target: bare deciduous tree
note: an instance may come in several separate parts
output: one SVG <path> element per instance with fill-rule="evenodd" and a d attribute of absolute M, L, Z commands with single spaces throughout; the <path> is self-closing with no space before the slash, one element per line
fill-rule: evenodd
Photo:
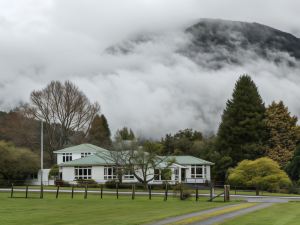
<path fill-rule="evenodd" d="M 52 157 L 52 151 L 60 149 L 69 143 L 72 137 L 78 135 L 85 137 L 89 130 L 93 119 L 100 110 L 100 107 L 98 103 L 91 104 L 85 94 L 78 89 L 79 88 L 69 81 L 67 81 L 63 84 L 58 81 L 52 81 L 45 89 L 31 92 L 31 104 L 26 107 L 26 113 L 38 120 L 43 120 L 45 123 L 45 130 L 47 134 L 47 140 L 51 157 Z"/>
<path fill-rule="evenodd" d="M 175 162 L 174 160 L 170 160 L 165 156 L 159 156 L 161 149 L 160 144 L 153 142 L 146 141 L 142 146 L 138 146 L 138 143 L 135 141 L 127 141 L 117 140 L 114 146 L 114 150 L 110 152 L 110 157 L 113 161 L 116 166 L 118 178 L 119 182 L 123 182 L 119 179 L 124 175 L 124 172 L 128 171 L 140 182 L 146 187 L 148 183 L 154 179 L 154 173 L 155 169 L 159 169 L 161 167 L 166 168 L 170 168 L 171 164 Z"/>

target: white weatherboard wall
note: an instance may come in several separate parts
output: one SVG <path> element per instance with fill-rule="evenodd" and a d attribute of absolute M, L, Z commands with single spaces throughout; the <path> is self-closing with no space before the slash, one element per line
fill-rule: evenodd
<path fill-rule="evenodd" d="M 211 169 L 209 168 L 211 168 L 208 164 L 206 167 L 206 178 L 209 182 L 211 179 Z"/>
<path fill-rule="evenodd" d="M 93 179 L 97 182 L 102 183 L 106 182 L 104 180 L 104 166 L 93 166 L 92 169 L 92 179 Z"/>
<path fill-rule="evenodd" d="M 54 181 L 53 179 L 49 179 L 49 175 L 50 169 L 43 169 L 43 185 L 54 185 Z M 41 183 L 41 170 L 38 171 L 37 179 L 31 179 L 29 180 L 31 185 L 40 185 Z"/>
<path fill-rule="evenodd" d="M 74 176 L 75 178 L 74 173 L 75 175 L 74 167 L 61 167 L 60 173 L 61 171 L 62 173 L 62 180 L 70 182 L 74 181 Z"/>

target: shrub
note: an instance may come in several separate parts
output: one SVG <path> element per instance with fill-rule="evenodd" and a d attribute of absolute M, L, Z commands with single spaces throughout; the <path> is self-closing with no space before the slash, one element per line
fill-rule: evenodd
<path fill-rule="evenodd" d="M 116 182 L 117 184 L 116 180 L 109 180 L 105 182 L 105 187 L 108 188 L 112 188 L 110 189 L 115 188 L 116 188 Z"/>
<path fill-rule="evenodd" d="M 300 191 L 299 184 L 296 183 L 298 182 L 293 182 L 291 186 L 289 187 L 288 192 L 294 194 L 300 194 Z"/>
<path fill-rule="evenodd" d="M 63 180 L 55 180 L 55 185 L 58 186 L 65 187 L 69 187 L 72 185 L 68 182 Z"/>
<path fill-rule="evenodd" d="M 80 179 L 76 180 L 77 182 L 77 186 L 80 187 L 84 187 L 86 186 L 91 187 L 98 187 L 98 183 L 96 181 L 92 179 L 88 179 L 82 180 L 84 179 Z"/>
<path fill-rule="evenodd" d="M 192 191 L 188 189 L 189 188 L 185 185 L 181 184 L 177 184 L 173 186 L 173 192 L 175 196 L 178 196 L 181 200 L 185 200 L 191 197 L 192 195 Z"/>
<path fill-rule="evenodd" d="M 49 173 L 48 178 L 54 177 L 58 177 L 59 175 L 59 166 L 57 165 L 53 165 L 50 170 Z"/>

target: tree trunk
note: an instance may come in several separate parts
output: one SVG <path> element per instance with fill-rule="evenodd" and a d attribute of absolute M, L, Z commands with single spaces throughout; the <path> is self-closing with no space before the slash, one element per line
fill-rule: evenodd
<path fill-rule="evenodd" d="M 259 196 L 259 189 L 260 188 L 256 187 L 256 196 Z"/>

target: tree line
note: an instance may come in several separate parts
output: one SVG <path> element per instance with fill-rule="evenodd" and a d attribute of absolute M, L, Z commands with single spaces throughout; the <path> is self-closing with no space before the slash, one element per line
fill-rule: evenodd
<path fill-rule="evenodd" d="M 299 180 L 300 172 L 300 129 L 297 123 L 297 117 L 292 115 L 282 101 L 275 101 L 266 107 L 257 87 L 249 75 L 243 75 L 237 80 L 231 97 L 226 104 L 217 133 L 209 136 L 203 134 L 199 131 L 188 128 L 180 130 L 174 134 L 167 134 L 160 140 L 139 140 L 130 128 L 125 127 L 118 130 L 113 138 L 106 117 L 100 113 L 100 106 L 97 102 L 93 104 L 78 87 L 69 81 L 62 83 L 54 80 L 43 89 L 31 93 L 30 102 L 22 105 L 8 112 L 0 112 L 0 151 L 11 151 L 4 157 L 11 157 L 17 152 L 26 149 L 31 152 L 33 164 L 38 169 L 37 157 L 39 153 L 40 143 L 40 120 L 44 121 L 44 134 L 45 164 L 49 167 L 55 164 L 54 151 L 69 146 L 87 142 L 107 149 L 116 150 L 115 143 L 121 140 L 136 140 L 139 145 L 151 147 L 156 156 L 163 155 L 193 155 L 214 162 L 213 177 L 216 181 L 225 181 L 228 175 L 228 169 L 236 166 L 245 159 L 252 160 L 263 157 L 267 157 L 278 163 L 281 169 L 285 170 L 293 180 Z M 0 162 L 0 171 L 10 165 Z M 32 173 L 33 167 L 31 167 L 27 174 Z M 8 177 L 2 173 L 1 177 Z M 11 165 L 13 171 L 14 165 Z"/>

